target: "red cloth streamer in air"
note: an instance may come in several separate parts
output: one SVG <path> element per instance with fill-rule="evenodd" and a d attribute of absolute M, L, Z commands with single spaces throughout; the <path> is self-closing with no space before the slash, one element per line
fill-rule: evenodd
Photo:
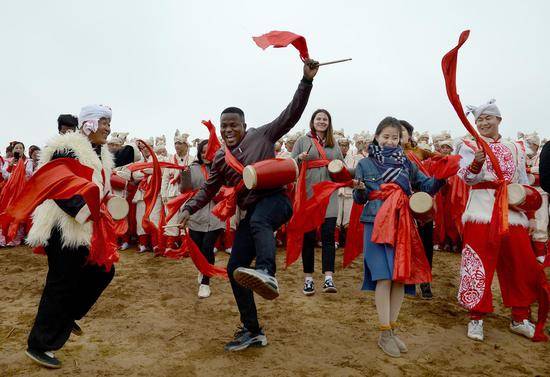
<path fill-rule="evenodd" d="M 302 250 L 304 233 L 312 231 L 318 228 L 325 220 L 326 211 L 330 201 L 331 195 L 340 188 L 345 187 L 352 187 L 353 181 L 352 180 L 345 182 L 338 182 L 326 181 L 318 183 L 312 186 L 313 192 L 312 197 L 299 206 L 298 212 L 295 213 L 289 222 L 287 230 L 287 240 L 286 267 L 288 267 L 298 259 Z M 303 166 L 301 170 L 305 170 Z"/>
<path fill-rule="evenodd" d="M 164 231 L 162 227 L 158 227 L 150 220 L 150 216 L 158 199 L 161 190 L 162 172 L 158 159 L 154 151 L 148 144 L 141 140 L 138 140 L 149 150 L 152 160 L 152 169 L 153 171 L 150 177 L 150 180 L 146 187 L 146 191 L 143 199 L 146 206 L 144 215 L 142 221 L 142 226 L 145 232 L 151 235 L 152 241 L 154 247 L 162 246 L 164 235 Z"/>
<path fill-rule="evenodd" d="M 212 213 L 221 220 L 224 221 L 231 217 L 236 213 L 237 201 L 237 196 L 244 186 L 244 182 L 242 178 L 236 186 L 226 188 L 223 199 L 212 209 Z M 225 162 L 233 169 L 242 176 L 244 167 L 230 151 L 226 146 L 225 151 Z"/>
<path fill-rule="evenodd" d="M 198 247 L 190 237 L 189 233 L 186 233 L 183 238 L 183 243 L 182 248 L 188 251 L 192 260 L 194 264 L 201 273 L 206 276 L 211 277 L 221 277 L 228 280 L 227 269 L 213 265 L 209 263 Z"/>
<path fill-rule="evenodd" d="M 264 50 L 270 46 L 277 48 L 287 47 L 290 43 L 299 51 L 302 61 L 309 59 L 309 54 L 306 41 L 304 37 L 293 33 L 288 31 L 272 31 L 257 37 L 253 37 L 254 42 L 261 48 Z"/>
<path fill-rule="evenodd" d="M 169 222 L 172 218 L 186 202 L 194 196 L 198 190 L 191 190 L 193 191 L 188 191 L 180 194 L 176 197 L 168 201 L 166 207 L 168 212 L 166 216 L 166 222 Z"/>
<path fill-rule="evenodd" d="M 153 168 L 154 166 L 153 162 L 138 162 L 127 165 L 126 168 L 131 172 L 141 170 L 149 168 Z M 161 161 L 159 162 L 157 161 L 160 168 L 175 169 L 184 170 L 188 168 L 188 166 L 184 165 L 180 165 L 173 163 Z"/>
<path fill-rule="evenodd" d="M 210 120 L 206 121 L 203 120 L 202 123 L 204 125 L 208 128 L 209 134 L 208 143 L 206 147 L 206 156 L 205 156 L 208 161 L 213 161 L 214 156 L 217 151 L 221 148 L 221 144 L 217 136 L 215 127 Z"/>
<path fill-rule="evenodd" d="M 495 194 L 495 202 L 492 217 L 495 221 L 491 222 L 492 230 L 492 242 L 497 248 L 501 237 L 508 232 L 508 210 L 507 183 L 502 172 L 498 159 L 488 145 L 469 122 L 465 114 L 457 92 L 456 81 L 456 75 L 458 55 L 458 51 L 467 40 L 470 32 L 467 30 L 462 32 L 459 38 L 458 44 L 443 57 L 442 62 L 442 68 L 448 97 L 452 105 L 463 124 L 470 134 L 475 138 L 477 143 L 484 151 L 489 158 L 491 162 L 498 180 L 498 187 Z"/>
<path fill-rule="evenodd" d="M 409 199 L 405 192 L 395 183 L 382 184 L 380 190 L 372 191 L 369 195 L 369 200 L 384 200 L 375 218 L 371 240 L 376 243 L 391 245 L 394 249 L 394 267 L 392 280 L 406 284 L 414 284 L 428 282 L 432 280 L 431 272 L 418 231 L 409 208 Z"/>

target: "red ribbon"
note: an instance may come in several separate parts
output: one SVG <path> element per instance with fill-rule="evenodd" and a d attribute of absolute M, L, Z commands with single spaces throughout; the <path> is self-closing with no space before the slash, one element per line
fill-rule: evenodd
<path fill-rule="evenodd" d="M 189 233 L 186 233 L 183 239 L 183 243 L 182 248 L 188 251 L 192 260 L 194 264 L 201 273 L 206 276 L 211 277 L 221 277 L 228 280 L 227 269 L 213 265 L 209 263 L 198 247 L 190 237 Z"/>
<path fill-rule="evenodd" d="M 241 179 L 236 186 L 231 187 L 227 187 L 224 193 L 223 199 L 213 208 L 212 213 L 221 220 L 224 221 L 233 216 L 236 212 L 238 194 L 244 187 L 244 181 Z M 225 162 L 242 177 L 244 167 L 234 156 L 226 146 L 225 151 Z"/>
<path fill-rule="evenodd" d="M 312 215 L 307 213 L 307 191 L 306 174 L 308 169 L 326 167 L 330 162 L 327 157 L 326 153 L 316 137 L 309 136 L 316 148 L 321 158 L 313 160 L 302 160 L 300 172 L 297 182 L 293 206 L 293 215 L 288 224 L 287 235 L 286 268 L 297 260 L 301 253 L 303 245 L 303 235 L 319 226 L 324 221 L 326 209 L 330 199 L 330 194 L 334 191 L 331 191 L 329 186 L 323 194 L 324 196 L 330 191 L 328 198 L 324 198 L 328 203 L 324 206 L 325 210 L 319 219 L 310 216 Z M 319 225 L 312 228 L 312 224 L 311 219 L 315 219 L 316 223 L 320 221 Z M 343 182 L 344 187 L 348 182 Z M 321 182 L 324 183 L 333 183 L 331 182 Z"/>
<path fill-rule="evenodd" d="M 270 46 L 273 46 L 274 48 L 278 48 L 287 47 L 290 43 L 298 50 L 300 54 L 300 58 L 304 61 L 309 58 L 309 54 L 306 41 L 304 37 L 287 31 L 272 31 L 257 37 L 253 37 L 254 42 L 261 48 L 264 50 Z"/>
<path fill-rule="evenodd" d="M 144 200 L 146 206 L 144 215 L 142 221 L 142 226 L 145 232 L 151 235 L 152 243 L 154 247 L 161 248 L 165 242 L 164 237 L 164 231 L 162 227 L 162 222 L 158 227 L 150 220 L 150 216 L 158 199 L 161 188 L 162 176 L 161 166 L 156 155 L 153 150 L 148 144 L 141 140 L 138 140 L 149 150 L 152 160 L 151 166 L 153 171 L 147 184 L 143 200 Z M 176 164 L 170 164 L 178 167 L 179 168 L 183 168 Z M 161 210 L 161 215 L 163 212 L 163 207 Z M 147 181 L 147 177 L 143 179 Z"/>
<path fill-rule="evenodd" d="M 210 120 L 206 121 L 203 120 L 201 123 L 207 127 L 209 134 L 208 142 L 206 147 L 205 156 L 208 161 L 213 161 L 216 152 L 221 148 L 221 144 L 216 134 L 216 130 L 214 125 Z"/>
<path fill-rule="evenodd" d="M 450 101 L 461 121 L 470 134 L 476 139 L 477 143 L 484 151 L 489 158 L 493 166 L 496 175 L 498 179 L 496 182 L 498 185 L 495 195 L 495 210 L 493 210 L 493 221 L 491 225 L 493 229 L 491 233 L 493 236 L 493 243 L 497 246 L 500 238 L 508 232 L 508 210 L 507 183 L 500 167 L 499 161 L 487 143 L 478 133 L 469 122 L 465 114 L 457 91 L 456 82 L 456 75 L 458 55 L 458 51 L 467 40 L 470 32 L 471 31 L 467 30 L 462 32 L 459 38 L 458 44 L 443 57 L 442 62 L 442 68 L 446 86 L 447 94 Z"/>
<path fill-rule="evenodd" d="M 388 184 L 382 184 L 380 190 L 372 191 L 369 195 L 369 200 L 384 200 L 375 219 L 371 241 L 380 244 L 387 244 L 393 247 L 395 252 L 394 259 L 394 267 L 392 280 L 407 284 L 414 284 L 428 282 L 432 279 L 430 267 L 425 255 L 423 245 L 409 207 L 409 198 L 397 184 L 392 183 Z"/>

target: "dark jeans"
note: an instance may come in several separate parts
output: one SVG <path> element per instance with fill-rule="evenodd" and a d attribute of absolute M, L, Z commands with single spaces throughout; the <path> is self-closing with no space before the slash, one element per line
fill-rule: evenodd
<path fill-rule="evenodd" d="M 197 245 L 201 252 L 206 258 L 210 264 L 215 264 L 215 257 L 214 250 L 215 244 L 220 234 L 222 233 L 223 229 L 218 229 L 216 230 L 207 232 L 203 232 L 191 230 L 189 230 L 190 236 L 194 243 Z M 203 276 L 201 284 L 209 285 L 210 279 L 208 276 Z"/>
<path fill-rule="evenodd" d="M 256 269 L 266 270 L 271 276 L 275 276 L 276 268 L 275 258 L 276 254 L 276 242 L 274 233 L 280 226 L 288 221 L 292 214 L 292 208 L 288 197 L 281 192 L 262 199 L 253 206 L 247 209 L 246 217 L 240 222 L 237 228 L 230 258 L 227 266 L 227 270 L 233 292 L 240 314 L 241 322 L 250 332 L 256 332 L 260 329 L 252 290 L 243 287 L 237 283 L 233 277 L 233 271 L 239 267 L 249 267 L 256 257 Z"/>
<path fill-rule="evenodd" d="M 48 259 L 48 271 L 44 288 L 33 327 L 28 338 L 28 347 L 40 351 L 51 351 L 60 349 L 68 340 L 75 320 L 79 320 L 85 316 L 111 281 L 115 273 L 114 265 L 108 273 L 103 267 L 95 265 L 86 265 L 86 259 L 89 251 L 87 247 L 69 248 L 61 248 L 61 236 L 58 230 L 53 230 L 48 244 L 45 248 Z"/>
<path fill-rule="evenodd" d="M 322 272 L 325 273 L 327 271 L 334 272 L 335 268 L 335 240 L 334 236 L 337 217 L 329 217 L 331 218 L 326 218 L 321 227 L 322 255 Z M 316 231 L 312 231 L 304 234 L 302 254 L 303 270 L 304 273 L 314 273 L 314 264 L 316 240 Z"/>
<path fill-rule="evenodd" d="M 430 222 L 418 227 L 420 237 L 422 241 L 426 256 L 429 262 L 430 268 L 432 267 L 433 253 L 433 241 L 434 223 Z"/>

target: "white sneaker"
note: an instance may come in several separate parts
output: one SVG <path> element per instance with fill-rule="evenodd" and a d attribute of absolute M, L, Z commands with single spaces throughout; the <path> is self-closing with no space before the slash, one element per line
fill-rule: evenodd
<path fill-rule="evenodd" d="M 226 252 L 224 253 L 231 254 L 232 250 L 232 248 L 228 248 L 224 250 Z"/>
<path fill-rule="evenodd" d="M 524 336 L 529 339 L 533 338 L 535 331 L 535 325 L 528 320 L 526 319 L 521 322 L 516 322 L 512 321 L 510 325 L 510 330 L 514 333 Z"/>
<path fill-rule="evenodd" d="M 200 272 L 198 272 L 198 274 L 197 281 L 199 285 L 201 285 L 203 277 L 203 274 Z"/>
<path fill-rule="evenodd" d="M 215 254 L 219 251 L 215 246 L 213 250 L 214 254 Z"/>
<path fill-rule="evenodd" d="M 148 251 L 149 249 L 148 250 L 147 246 L 141 245 L 139 245 L 138 253 L 143 253 Z"/>
<path fill-rule="evenodd" d="M 124 242 L 119 248 L 119 250 L 123 251 L 128 249 L 129 247 L 129 246 L 128 242 Z"/>
<path fill-rule="evenodd" d="M 545 256 L 539 256 L 537 258 L 536 256 L 536 260 L 540 263 L 543 264 L 545 261 Z"/>
<path fill-rule="evenodd" d="M 202 299 L 203 298 L 208 298 L 211 294 L 211 290 L 209 286 L 210 285 L 201 284 L 199 287 L 198 293 L 198 297 Z"/>
<path fill-rule="evenodd" d="M 483 327 L 483 320 L 473 320 L 469 322 L 468 327 L 468 332 L 467 336 L 471 339 L 478 341 L 482 341 L 484 340 Z"/>

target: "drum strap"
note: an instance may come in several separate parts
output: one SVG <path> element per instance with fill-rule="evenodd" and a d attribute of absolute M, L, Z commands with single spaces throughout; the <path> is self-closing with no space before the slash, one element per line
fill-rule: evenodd
<path fill-rule="evenodd" d="M 316 137 L 310 136 L 310 138 L 318 153 L 320 157 L 319 159 L 311 160 L 306 160 L 306 167 L 307 169 L 318 168 L 328 166 L 329 162 L 330 162 L 327 157 L 326 153 L 324 149 L 321 145 Z"/>

